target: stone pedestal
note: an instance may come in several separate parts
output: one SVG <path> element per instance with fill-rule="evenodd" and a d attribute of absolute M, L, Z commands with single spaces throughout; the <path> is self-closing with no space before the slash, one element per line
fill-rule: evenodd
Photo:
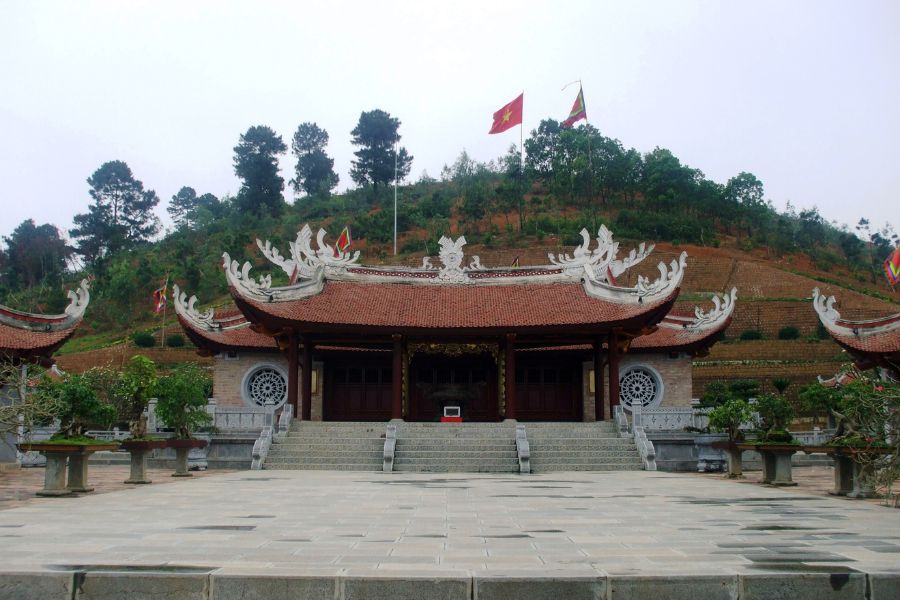
<path fill-rule="evenodd" d="M 872 480 L 872 466 L 868 464 L 862 465 L 856 461 L 852 461 L 852 489 L 846 496 L 850 498 L 871 498 L 877 496 Z"/>
<path fill-rule="evenodd" d="M 831 493 L 833 495 L 845 496 L 849 494 L 853 491 L 854 478 L 853 474 L 854 468 L 854 464 L 850 457 L 838 454 L 834 455 L 834 488 Z"/>
<path fill-rule="evenodd" d="M 728 477 L 733 478 L 739 478 L 743 477 L 742 466 L 742 450 L 733 446 L 725 449 L 728 471 Z"/>
<path fill-rule="evenodd" d="M 763 460 L 763 483 L 778 486 L 794 486 L 798 484 L 792 480 L 792 471 L 791 458 L 796 451 L 795 449 L 783 450 L 774 450 L 759 448 L 758 450 Z"/>
<path fill-rule="evenodd" d="M 66 477 L 67 455 L 63 453 L 58 453 L 48 452 L 46 455 L 45 480 L 43 489 L 37 492 L 37 496 L 62 496 L 71 494 L 72 490 L 66 488 Z"/>
<path fill-rule="evenodd" d="M 74 453 L 69 455 L 68 464 L 68 483 L 67 488 L 73 492 L 90 492 L 95 489 L 87 486 L 88 464 L 89 453 Z"/>
<path fill-rule="evenodd" d="M 151 450 L 149 449 L 130 449 L 130 477 L 123 483 L 130 484 L 150 484 L 152 481 L 148 478 L 146 474 L 147 456 Z"/>
<path fill-rule="evenodd" d="M 190 451 L 190 447 L 178 447 L 174 449 L 176 454 L 175 465 L 175 472 L 170 476 L 175 477 L 191 477 L 194 475 L 189 472 L 187 467 L 188 463 L 188 455 Z"/>

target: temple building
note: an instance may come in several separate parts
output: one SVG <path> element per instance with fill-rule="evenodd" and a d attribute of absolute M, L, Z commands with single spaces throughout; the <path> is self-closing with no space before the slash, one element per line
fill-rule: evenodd
<path fill-rule="evenodd" d="M 877 368 L 882 376 L 900 382 L 900 313 L 873 320 L 845 320 L 834 307 L 836 300 L 834 296 L 825 297 L 816 287 L 812 295 L 814 308 L 822 324 L 833 340 L 852 356 L 855 366 L 862 370 Z"/>
<path fill-rule="evenodd" d="M 439 266 L 426 256 L 420 267 L 359 265 L 359 252 L 345 253 L 329 245 L 320 229 L 314 248 L 308 224 L 290 245 L 290 258 L 285 257 L 268 241 L 256 240 L 262 254 L 290 278 L 287 286 L 273 286 L 270 274 L 253 279 L 249 261 L 241 265 L 224 254 L 224 270 L 235 306 L 200 312 L 196 298 L 174 287 L 176 314 L 186 333 L 203 354 L 214 355 L 214 396 L 219 406 L 292 406 L 297 419 L 334 421 L 438 421 L 448 409 L 466 421 L 594 421 L 610 419 L 615 406 L 639 403 L 644 407 L 689 406 L 692 397 L 691 358 L 705 353 L 730 323 L 737 290 L 712 298 L 714 308 L 685 316 L 673 313 L 687 261 L 686 252 L 668 265 L 659 263 L 657 280 L 638 276 L 634 287 L 617 286 L 616 280 L 649 255 L 654 247 L 642 244 L 621 259 L 611 232 L 601 226 L 593 248 L 587 229 L 582 231 L 583 242 L 571 254 L 549 255 L 549 265 L 495 268 L 482 265 L 478 256 L 464 259 L 465 238 L 440 238 Z"/>
<path fill-rule="evenodd" d="M 75 332 L 82 319 L 90 298 L 87 280 L 82 280 L 77 290 L 67 292 L 70 302 L 62 314 L 48 315 L 24 312 L 0 305 L 0 361 L 16 364 L 37 363 L 47 366 L 53 365 L 52 354 L 62 346 Z"/>

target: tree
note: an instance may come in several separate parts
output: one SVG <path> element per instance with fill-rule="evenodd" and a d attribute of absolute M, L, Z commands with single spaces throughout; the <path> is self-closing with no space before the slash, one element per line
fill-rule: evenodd
<path fill-rule="evenodd" d="M 278 164 L 278 156 L 286 152 L 287 148 L 279 135 L 269 127 L 260 125 L 251 127 L 240 137 L 238 145 L 234 147 L 234 169 L 237 176 L 242 179 L 242 185 L 237 196 L 238 209 L 251 212 L 260 217 L 266 208 L 271 215 L 279 215 L 285 206 L 282 192 L 284 188 L 284 179 L 279 175 Z"/>
<path fill-rule="evenodd" d="M 184 186 L 174 195 L 167 209 L 177 228 L 191 229 L 201 223 L 205 223 L 221 216 L 223 209 L 220 201 L 215 195 L 208 193 L 198 197 L 193 187 Z"/>
<path fill-rule="evenodd" d="M 410 171 L 413 158 L 404 147 L 394 148 L 399 142 L 401 138 L 398 132 L 401 122 L 386 112 L 379 109 L 361 113 L 358 124 L 352 131 L 352 144 L 360 148 L 354 153 L 357 159 L 352 162 L 351 177 L 358 185 L 371 184 L 377 190 L 379 184 L 387 184 L 395 180 L 395 157 L 396 159 L 396 176 L 398 180 L 405 178 Z"/>
<path fill-rule="evenodd" d="M 71 253 L 55 226 L 48 224 L 37 226 L 31 218 L 20 224 L 9 237 L 3 237 L 8 249 L 6 271 L 14 287 L 32 287 L 41 282 L 60 277 L 66 267 L 66 262 Z"/>
<path fill-rule="evenodd" d="M 89 192 L 94 201 L 89 207 L 89 212 L 74 216 L 75 228 L 70 230 L 70 235 L 79 240 L 77 251 L 90 263 L 95 264 L 109 254 L 122 249 L 129 249 L 147 241 L 159 231 L 159 221 L 152 211 L 160 201 L 154 190 L 144 190 L 143 183 L 135 179 L 126 162 L 116 160 L 104 163 L 87 181 L 91 188 Z"/>
<path fill-rule="evenodd" d="M 326 196 L 338 185 L 339 179 L 333 168 L 335 161 L 324 152 L 329 139 L 328 133 L 314 123 L 304 122 L 298 126 L 292 140 L 292 152 L 297 158 L 295 169 L 295 178 L 291 180 L 294 191 L 298 193 L 302 191 L 311 196 L 317 195 Z"/>

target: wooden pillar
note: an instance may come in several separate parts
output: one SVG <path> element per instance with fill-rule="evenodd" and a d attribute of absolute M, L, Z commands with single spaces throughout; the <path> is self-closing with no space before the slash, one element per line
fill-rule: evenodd
<path fill-rule="evenodd" d="M 617 333 L 614 331 L 609 334 L 608 346 L 609 368 L 609 386 L 610 408 L 611 412 L 614 412 L 614 407 L 619 405 L 620 401 L 620 395 L 619 366 L 620 358 Z"/>
<path fill-rule="evenodd" d="M 403 351 L 402 343 L 403 339 L 402 335 L 396 334 L 392 335 L 393 345 L 392 395 L 392 412 L 391 416 L 392 420 L 402 420 L 402 349 Z"/>
<path fill-rule="evenodd" d="M 302 419 L 307 421 L 311 420 L 312 388 L 312 342 L 308 336 L 303 336 L 303 345 L 301 371 L 302 409 Z"/>
<path fill-rule="evenodd" d="M 298 371 L 299 367 L 298 350 L 299 341 L 295 332 L 291 332 L 288 337 L 288 403 L 292 406 L 294 418 L 300 418 L 298 398 Z"/>
<path fill-rule="evenodd" d="M 603 348 L 602 341 L 598 339 L 593 342 L 594 357 L 594 387 L 595 421 L 602 421 L 605 419 L 604 412 L 604 392 L 603 394 L 604 382 L 603 371 L 604 365 L 602 352 Z"/>
<path fill-rule="evenodd" d="M 515 334 L 509 333 L 505 337 L 505 398 L 506 404 L 505 419 L 516 419 L 516 376 L 515 353 Z"/>

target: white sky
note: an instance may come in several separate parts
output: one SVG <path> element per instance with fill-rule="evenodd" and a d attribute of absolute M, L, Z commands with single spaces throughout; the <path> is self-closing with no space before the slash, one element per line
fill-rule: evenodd
<path fill-rule="evenodd" d="M 350 185 L 351 133 L 361 111 L 382 108 L 401 120 L 402 142 L 414 156 L 412 180 L 424 170 L 435 176 L 465 148 L 476 160 L 494 159 L 519 140 L 518 129 L 488 137 L 492 113 L 524 90 L 526 135 L 543 118 L 565 119 L 577 90 L 561 86 L 581 77 L 590 121 L 604 133 L 643 153 L 662 146 L 719 183 L 744 170 L 759 176 L 776 208 L 818 206 L 825 218 L 852 225 L 863 215 L 879 225 L 895 217 L 900 186 L 900 2 L 753 1 L 744 3 L 667 1 L 591 2 L 330 2 L 325 6 L 296 2 L 23 2 L 0 0 L 0 234 L 7 235 L 26 217 L 68 229 L 73 215 L 86 210 L 90 200 L 85 179 L 105 161 L 119 159 L 163 199 L 158 213 L 165 219 L 165 204 L 183 184 L 221 196 L 239 189 L 232 167 L 233 146 L 250 125 L 271 125 L 288 143 L 299 122 L 314 121 L 328 131 L 342 190 Z M 290 153 L 281 162 L 285 181 L 293 175 Z"/>

